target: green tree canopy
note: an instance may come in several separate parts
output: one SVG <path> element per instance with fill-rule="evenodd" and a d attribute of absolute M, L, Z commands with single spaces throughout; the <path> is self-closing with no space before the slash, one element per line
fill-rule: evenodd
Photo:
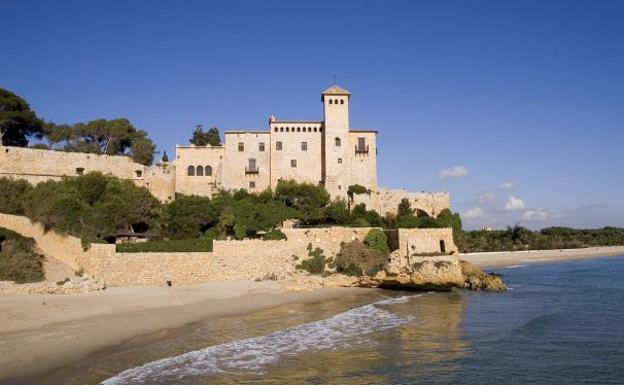
<path fill-rule="evenodd" d="M 220 146 L 221 142 L 218 127 L 211 127 L 208 131 L 204 131 L 202 126 L 198 125 L 194 131 L 191 138 L 189 142 L 197 146 L 205 146 L 209 145 L 214 146 Z"/>
<path fill-rule="evenodd" d="M 9 146 L 19 146 L 24 147 L 28 145 L 29 138 L 33 137 L 40 140 L 44 135 L 43 121 L 37 117 L 34 111 L 32 111 L 29 105 L 25 100 L 13 93 L 5 89 L 0 88 L 0 143 Z"/>

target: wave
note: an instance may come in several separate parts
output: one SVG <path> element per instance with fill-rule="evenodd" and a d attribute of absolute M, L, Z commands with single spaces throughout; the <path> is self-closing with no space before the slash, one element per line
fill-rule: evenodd
<path fill-rule="evenodd" d="M 263 373 L 267 366 L 278 361 L 280 357 L 297 355 L 307 351 L 316 351 L 346 348 L 367 342 L 366 335 L 398 327 L 413 320 L 412 316 L 401 316 L 381 308 L 383 306 L 404 303 L 420 295 L 413 295 L 386 299 L 338 314 L 330 318 L 292 327 L 263 336 L 222 344 L 151 362 L 144 365 L 126 370 L 102 382 L 103 385 L 173 383 L 189 377 L 222 373 Z"/>

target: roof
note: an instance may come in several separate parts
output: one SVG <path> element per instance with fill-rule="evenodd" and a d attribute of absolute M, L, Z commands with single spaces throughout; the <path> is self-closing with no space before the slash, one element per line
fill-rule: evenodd
<path fill-rule="evenodd" d="M 224 135 L 231 134 L 243 134 L 247 133 L 254 134 L 268 134 L 271 132 L 267 130 L 230 130 L 224 132 Z"/>
<path fill-rule="evenodd" d="M 350 129 L 349 132 L 352 133 L 373 133 L 377 134 L 378 132 L 377 130 L 369 129 Z"/>
<path fill-rule="evenodd" d="M 351 93 L 345 89 L 335 84 L 328 88 L 323 91 L 321 99 L 323 100 L 325 95 L 345 95 L 349 97 L 350 97 Z"/>
<path fill-rule="evenodd" d="M 272 124 L 282 124 L 289 123 L 293 124 L 297 123 L 312 124 L 321 124 L 324 122 L 320 121 L 313 121 L 295 120 L 284 120 L 280 121 L 274 121 L 269 123 Z"/>

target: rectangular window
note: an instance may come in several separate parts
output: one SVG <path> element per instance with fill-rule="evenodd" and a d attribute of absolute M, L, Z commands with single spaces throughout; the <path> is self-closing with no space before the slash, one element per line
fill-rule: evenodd
<path fill-rule="evenodd" d="M 366 146 L 365 142 L 365 138 L 359 137 L 358 140 L 358 150 L 362 151 L 364 150 Z"/>
<path fill-rule="evenodd" d="M 308 143 L 306 142 L 301 142 L 301 150 L 303 151 L 307 151 L 308 147 Z"/>
<path fill-rule="evenodd" d="M 265 144 L 264 142 L 260 142 L 259 145 L 259 150 L 260 152 L 264 152 L 265 150 Z"/>
<path fill-rule="evenodd" d="M 282 149 L 282 143 L 281 141 L 277 141 L 276 144 L 276 149 L 277 151 L 281 151 Z"/>
<path fill-rule="evenodd" d="M 338 158 L 338 164 L 342 164 L 342 158 Z"/>
<path fill-rule="evenodd" d="M 250 181 L 249 184 L 249 188 L 253 188 L 251 189 L 255 188 L 255 181 Z"/>
<path fill-rule="evenodd" d="M 297 166 L 297 161 L 296 159 L 292 159 L 291 162 L 291 166 L 292 168 L 296 168 Z"/>
<path fill-rule="evenodd" d="M 243 152 L 244 150 L 244 143 L 242 142 L 238 142 L 238 150 L 239 152 Z"/>

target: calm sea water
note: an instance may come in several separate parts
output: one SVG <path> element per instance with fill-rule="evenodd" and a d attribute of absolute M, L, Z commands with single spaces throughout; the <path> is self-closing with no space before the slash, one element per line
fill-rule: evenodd
<path fill-rule="evenodd" d="M 505 293 L 460 292 L 446 293 L 411 293 L 383 292 L 308 305 L 289 305 L 243 317 L 199 323 L 171 334 L 101 353 L 78 364 L 46 375 L 39 383 L 92 384 L 252 384 L 483 384 L 624 384 L 624 257 L 600 259 L 500 269 L 510 290 Z"/>

